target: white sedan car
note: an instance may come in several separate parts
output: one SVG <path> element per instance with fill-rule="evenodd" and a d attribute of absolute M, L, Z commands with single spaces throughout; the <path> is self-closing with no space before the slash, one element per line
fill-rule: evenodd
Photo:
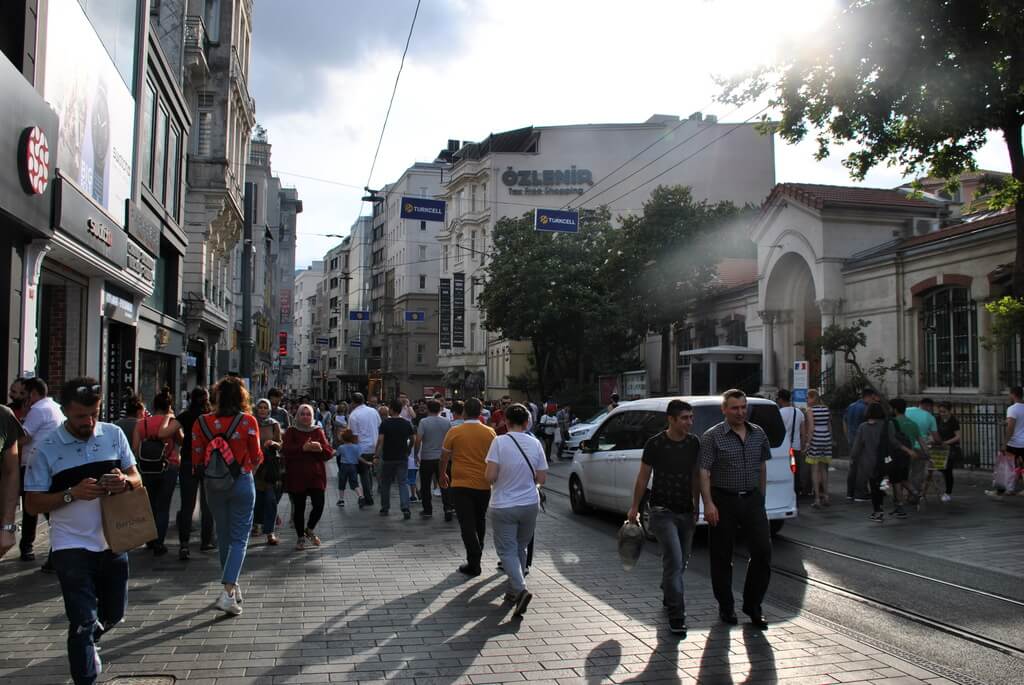
<path fill-rule="evenodd" d="M 709 428 L 723 420 L 720 396 L 667 397 L 638 400 L 619 406 L 605 417 L 575 455 L 570 473 L 569 492 L 572 510 L 580 515 L 594 508 L 620 513 L 625 516 L 631 506 L 634 484 L 639 472 L 643 447 L 647 440 L 667 427 L 665 410 L 670 399 L 680 399 L 688 402 L 694 409 L 693 432 L 699 436 Z M 785 442 L 786 431 L 777 405 L 770 400 L 748 397 L 748 421 L 762 427 L 769 437 L 772 458 L 767 462 L 767 489 L 765 505 L 773 534 L 779 531 L 786 519 L 796 517 L 798 512 L 793 480 L 794 465 Z M 648 531 L 649 497 L 645 496 L 641 506 L 641 523 Z M 698 526 L 704 524 L 702 506 Z"/>

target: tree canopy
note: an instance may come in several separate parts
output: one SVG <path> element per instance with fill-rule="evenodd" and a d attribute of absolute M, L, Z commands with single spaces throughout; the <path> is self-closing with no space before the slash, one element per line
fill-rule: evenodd
<path fill-rule="evenodd" d="M 946 179 L 952 189 L 961 173 L 978 169 L 975 156 L 991 132 L 1000 132 L 1009 151 L 1012 179 L 991 179 L 994 203 L 1017 209 L 1017 250 L 1013 279 L 1014 295 L 1024 296 L 1024 151 L 1021 132 L 1024 121 L 1024 0 L 846 0 L 825 28 L 782 51 L 781 61 L 724 83 L 721 99 L 738 103 L 756 100 L 767 94 L 781 114 L 776 130 L 784 140 L 795 143 L 810 135 L 818 142 L 817 159 L 828 157 L 831 146 L 852 143 L 857 147 L 843 162 L 854 178 L 861 180 L 872 167 L 882 164 L 899 167 L 907 176 L 929 175 Z"/>

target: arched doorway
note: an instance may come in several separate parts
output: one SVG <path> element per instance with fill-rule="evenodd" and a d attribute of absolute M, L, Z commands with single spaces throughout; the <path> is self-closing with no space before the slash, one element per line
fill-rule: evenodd
<path fill-rule="evenodd" d="M 774 360 L 774 378 L 765 378 L 765 385 L 792 388 L 792 370 L 794 360 L 805 360 L 809 362 L 809 377 L 811 386 L 817 386 L 821 372 L 820 349 L 806 348 L 799 343 L 817 338 L 822 333 L 822 317 L 816 302 L 816 293 L 813 275 L 807 262 L 802 255 L 791 252 L 781 256 L 773 266 L 767 282 L 764 301 L 766 317 L 765 326 L 771 326 L 771 333 L 765 332 L 765 357 L 772 353 Z"/>

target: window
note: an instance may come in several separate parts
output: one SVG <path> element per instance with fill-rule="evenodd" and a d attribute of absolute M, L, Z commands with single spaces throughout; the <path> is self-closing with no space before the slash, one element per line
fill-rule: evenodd
<path fill-rule="evenodd" d="M 329 288 L 333 289 L 338 287 L 339 280 L 337 277 L 334 277 L 330 279 L 329 284 Z"/>
<path fill-rule="evenodd" d="M 334 296 L 336 297 L 331 297 L 329 301 L 329 308 L 332 310 L 336 310 L 338 306 L 338 297 Z"/>
<path fill-rule="evenodd" d="M 470 211 L 475 213 L 477 209 L 477 186 L 473 185 L 471 188 Z"/>
<path fill-rule="evenodd" d="M 973 388 L 978 386 L 978 348 L 976 303 L 970 299 L 968 287 L 953 287 L 936 289 L 923 297 L 921 318 L 924 335 L 925 386 L 935 388 Z"/>
<path fill-rule="evenodd" d="M 422 231 L 426 231 L 427 227 L 427 223 L 425 220 L 421 220 L 420 223 L 420 230 Z"/>
<path fill-rule="evenodd" d="M 469 346 L 469 351 L 471 352 L 475 351 L 476 345 L 476 334 L 477 324 L 473 323 L 470 323 Z"/>
<path fill-rule="evenodd" d="M 424 244 L 419 247 L 419 259 L 422 261 L 427 259 L 427 248 Z"/>
<path fill-rule="evenodd" d="M 141 153 L 141 171 L 144 184 L 148 187 L 152 187 L 152 168 L 154 133 L 156 98 L 156 92 L 154 87 L 151 83 L 147 83 L 144 96 L 143 111 L 143 143 Z"/>
<path fill-rule="evenodd" d="M 487 204 L 487 184 L 483 183 L 481 186 L 482 208 L 486 210 Z"/>
<path fill-rule="evenodd" d="M 425 364 L 425 345 L 422 343 L 416 343 L 416 364 Z"/>
<path fill-rule="evenodd" d="M 330 260 L 330 269 L 335 271 L 338 267 L 338 259 L 339 258 L 335 257 Z"/>
<path fill-rule="evenodd" d="M 328 368 L 330 369 L 334 369 L 338 368 L 338 359 L 335 357 L 330 357 L 328 361 Z"/>
<path fill-rule="evenodd" d="M 425 275 L 420 274 L 418 278 L 419 278 L 419 289 L 422 289 L 421 290 L 426 288 L 426 275 Z"/>
<path fill-rule="evenodd" d="M 335 336 L 333 336 L 329 338 L 329 348 L 337 348 L 338 344 L 338 338 Z"/>
<path fill-rule="evenodd" d="M 166 169 L 167 137 L 168 120 L 169 116 L 167 110 L 158 106 L 156 114 L 153 161 L 153 177 L 151 189 L 158 199 L 164 202 Z"/>
<path fill-rule="evenodd" d="M 483 266 L 486 254 L 486 240 L 487 238 L 486 231 L 481 231 L 481 242 L 479 254 L 479 265 Z"/>
<path fill-rule="evenodd" d="M 329 327 L 333 329 L 337 327 L 338 323 L 338 318 L 336 317 L 330 317 L 329 320 Z"/>
<path fill-rule="evenodd" d="M 208 157 L 212 155 L 213 113 L 215 95 L 212 91 L 200 91 L 197 96 L 196 154 L 201 157 Z"/>
<path fill-rule="evenodd" d="M 724 326 L 726 333 L 726 344 L 731 345 L 745 347 L 748 345 L 748 340 L 745 322 L 744 318 L 736 318 L 725 323 Z"/>
<path fill-rule="evenodd" d="M 448 271 L 449 267 L 449 246 L 444 244 L 443 249 L 443 271 Z"/>
<path fill-rule="evenodd" d="M 471 242 L 470 247 L 471 257 L 476 254 L 476 232 L 471 230 Z"/>
<path fill-rule="evenodd" d="M 181 132 L 177 127 L 172 126 L 169 133 L 168 150 L 167 196 L 164 202 L 165 206 L 175 219 L 179 218 L 181 191 L 181 159 L 182 155 Z"/>

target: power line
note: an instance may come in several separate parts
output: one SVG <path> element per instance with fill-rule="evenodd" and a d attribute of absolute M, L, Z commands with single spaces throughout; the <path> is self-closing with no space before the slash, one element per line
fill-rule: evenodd
<path fill-rule="evenodd" d="M 366 184 L 366 187 L 369 188 L 384 136 L 389 118 L 397 91 L 399 80 L 404 66 L 404 62 L 409 48 L 420 6 L 421 0 L 417 0 L 417 2 L 397 74 L 395 80 L 388 107 L 386 113 Z"/>

